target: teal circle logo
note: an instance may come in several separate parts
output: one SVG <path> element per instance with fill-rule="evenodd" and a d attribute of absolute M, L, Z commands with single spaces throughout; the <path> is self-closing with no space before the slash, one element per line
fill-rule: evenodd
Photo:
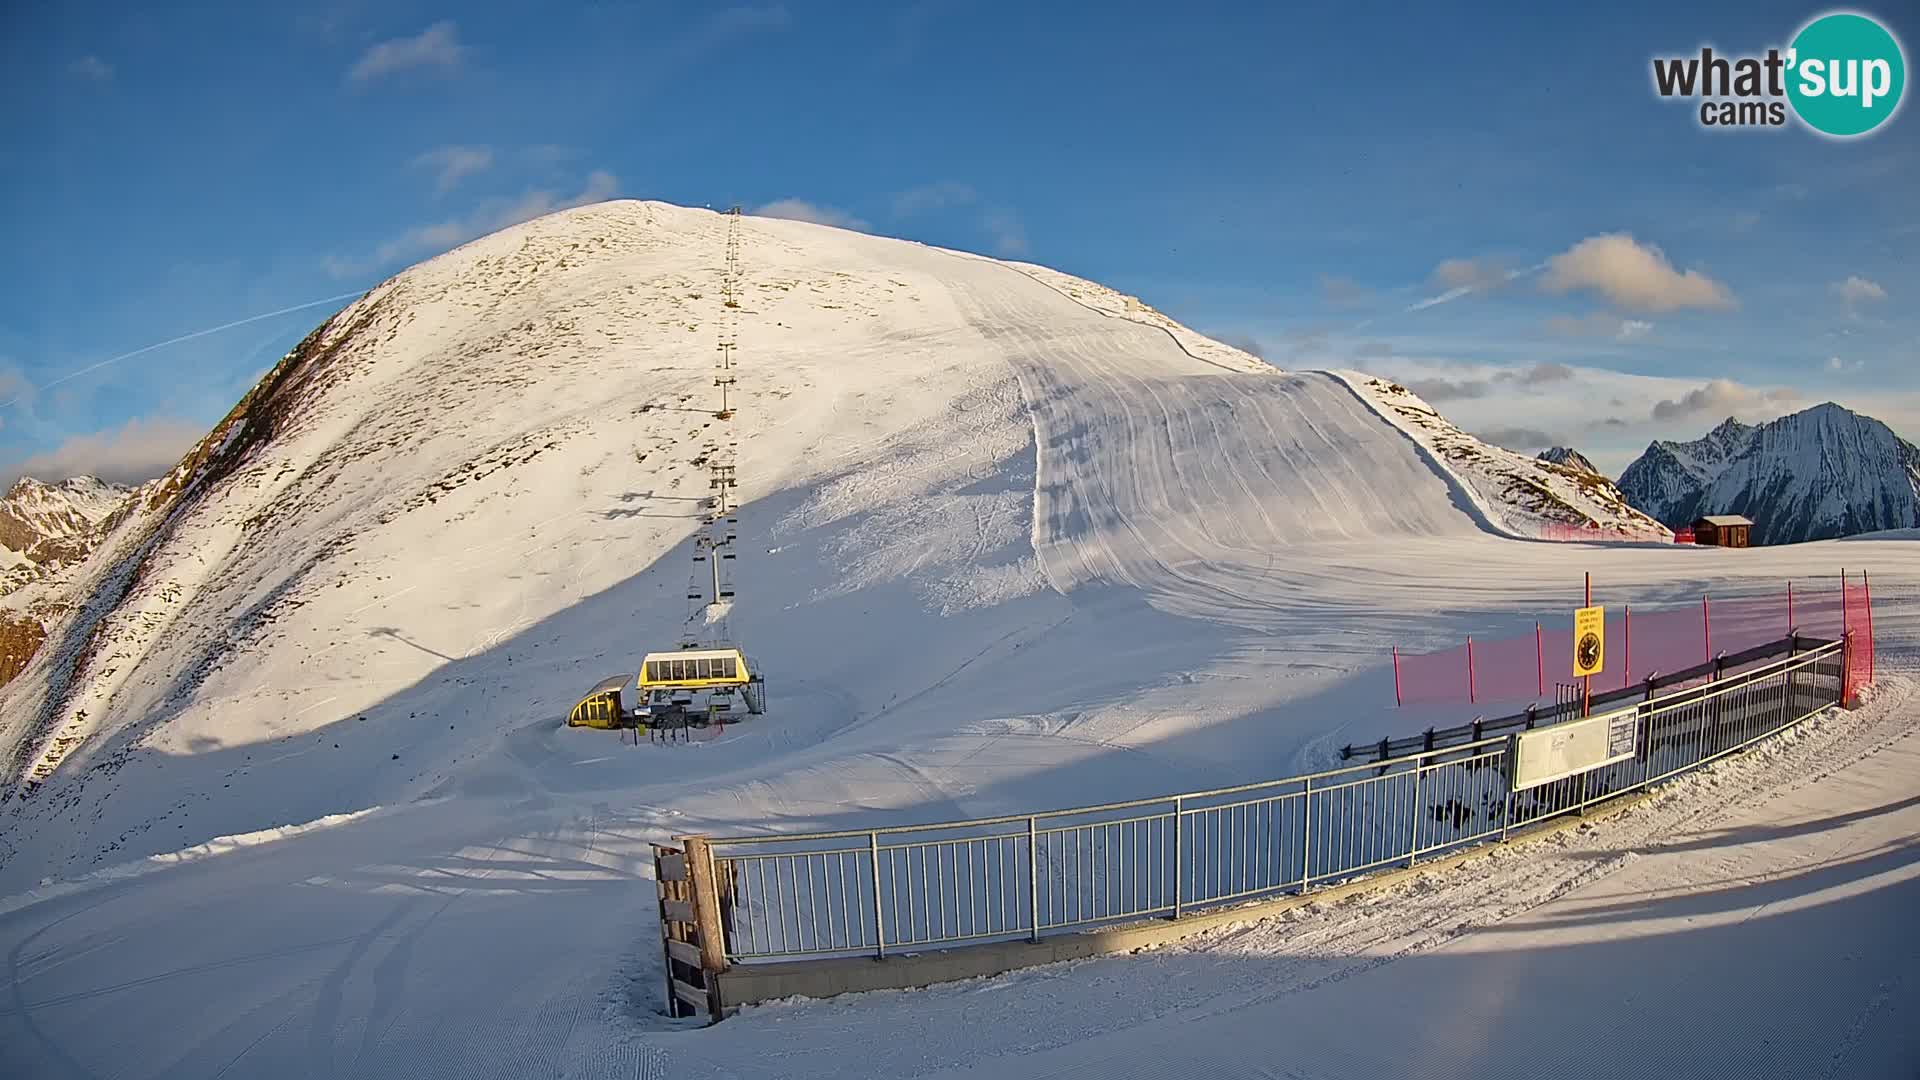
<path fill-rule="evenodd" d="M 1810 127 L 1829 136 L 1850 137 L 1868 133 L 1890 119 L 1897 110 L 1904 92 L 1905 68 L 1903 52 L 1894 36 L 1875 19 L 1844 11 L 1819 17 L 1804 27 L 1792 41 L 1788 55 L 1788 97 L 1796 114 Z"/>

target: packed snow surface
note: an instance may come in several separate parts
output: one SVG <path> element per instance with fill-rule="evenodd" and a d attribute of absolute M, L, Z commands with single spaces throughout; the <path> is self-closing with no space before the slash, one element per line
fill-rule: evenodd
<path fill-rule="evenodd" d="M 1883 658 L 1911 662 L 1920 549 L 1897 538 L 1746 552 L 1523 541 L 1495 473 L 1449 464 L 1474 446 L 1437 425 L 1415 432 L 1360 375 L 1276 371 L 1115 292 L 1054 272 L 792 222 L 743 221 L 744 303 L 734 316 L 720 306 L 723 216 L 626 202 L 555 215 L 477 242 L 387 282 L 326 327 L 280 397 L 215 433 L 162 522 L 132 517 L 78 579 L 91 604 L 0 696 L 0 732 L 38 788 L 0 810 L 0 949 L 10 960 L 0 1011 L 0 1074 L 40 1076 L 912 1076 L 955 1068 L 1097 1068 L 1123 1023 L 1231 1011 L 1333 971 L 1427 951 L 1455 926 L 1498 927 L 1576 885 L 1604 880 L 1625 857 L 1496 855 L 1445 904 L 1420 907 L 1421 889 L 1167 951 L 919 993 L 755 1009 L 711 1031 L 684 1030 L 658 1016 L 661 977 L 647 842 L 683 832 L 800 831 L 1026 811 L 1263 779 L 1326 764 L 1333 747 L 1471 717 L 1394 714 L 1386 652 L 1511 633 L 1569 615 L 1591 570 L 1597 599 L 1650 606 L 1777 590 L 1785 578 L 1872 569 Z M 694 746 L 636 746 L 558 723 L 580 692 L 678 638 L 704 472 L 696 462 L 725 429 L 710 413 L 720 328 L 738 336 L 741 555 L 730 630 L 767 672 L 771 712 Z M 1766 817 L 1761 791 L 1855 759 L 1859 739 L 1906 731 L 1913 705 L 1904 690 L 1691 799 Z M 1647 845 L 1694 820 L 1681 814 L 1604 843 Z M 1383 1050 L 1381 1024 L 1345 1028 Z"/>

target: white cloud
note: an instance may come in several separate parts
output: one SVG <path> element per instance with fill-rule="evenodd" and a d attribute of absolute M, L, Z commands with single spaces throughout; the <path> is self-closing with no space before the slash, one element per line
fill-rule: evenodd
<path fill-rule="evenodd" d="M 1497 376 L 1504 380 L 1509 379 L 1525 386 L 1535 386 L 1568 381 L 1575 377 L 1574 369 L 1564 364 L 1553 362 L 1543 362 L 1507 375 Z"/>
<path fill-rule="evenodd" d="M 945 181 L 919 186 L 896 194 L 892 201 L 892 210 L 895 217 L 907 217 L 957 206 L 969 205 L 978 200 L 978 193 L 969 185 L 953 181 Z"/>
<path fill-rule="evenodd" d="M 1858 371 L 1864 367 L 1864 360 L 1858 359 L 1847 361 L 1838 356 L 1829 356 L 1825 362 L 1825 369 L 1831 372 Z"/>
<path fill-rule="evenodd" d="M 1317 280 L 1321 294 L 1326 303 L 1337 308 L 1354 308 L 1366 306 L 1373 300 L 1374 291 L 1348 277 L 1342 276 L 1321 274 Z"/>
<path fill-rule="evenodd" d="M 1438 264 L 1432 274 L 1433 284 L 1444 289 L 1465 288 L 1475 290 L 1489 290 L 1503 287 L 1511 281 L 1514 275 L 1502 264 L 1496 260 L 1480 258 L 1455 258 L 1445 260 Z"/>
<path fill-rule="evenodd" d="M 1855 275 L 1851 275 L 1844 280 L 1831 284 L 1830 289 L 1851 310 L 1862 304 L 1884 301 L 1887 295 L 1883 287 L 1874 281 Z"/>
<path fill-rule="evenodd" d="M 1438 404 L 1450 401 L 1483 398 L 1492 391 L 1490 381 L 1474 379 L 1453 379 L 1439 376 L 1427 378 L 1399 376 L 1392 380 L 1405 387 L 1430 404 Z"/>
<path fill-rule="evenodd" d="M 1556 435 L 1532 427 L 1519 426 L 1493 428 L 1471 433 L 1482 442 L 1524 453 L 1564 444 L 1566 440 Z"/>
<path fill-rule="evenodd" d="M 359 257 L 328 256 L 323 262 L 327 272 L 338 278 L 354 278 L 405 260 L 413 260 L 440 253 L 465 242 L 550 213 L 607 200 L 617 192 L 617 179 L 609 172 L 600 169 L 590 173 L 581 192 L 565 199 L 553 190 L 532 190 L 513 200 L 487 200 L 468 216 L 415 227 L 379 245 L 371 255 Z"/>
<path fill-rule="evenodd" d="M 857 231 L 867 231 L 871 228 L 868 222 L 847 211 L 794 198 L 784 198 L 753 208 L 750 212 L 759 216 L 801 221 Z"/>
<path fill-rule="evenodd" d="M 453 21 L 440 21 L 414 37 L 390 39 L 371 46 L 346 74 L 347 82 L 356 85 L 364 85 L 381 78 L 415 69 L 430 69 L 449 74 L 459 69 L 468 49 L 459 43 Z"/>
<path fill-rule="evenodd" d="M 1596 290 L 1618 308 L 1631 311 L 1660 312 L 1690 308 L 1722 311 L 1738 306 L 1728 287 L 1695 270 L 1677 271 L 1657 246 L 1639 244 L 1627 233 L 1612 233 L 1590 237 L 1548 260 L 1541 288 L 1558 294 L 1583 289 Z"/>
<path fill-rule="evenodd" d="M 468 176 L 480 173 L 491 167 L 494 159 L 492 150 L 485 146 L 465 146 L 449 145 L 430 150 L 416 157 L 411 164 L 414 168 L 431 170 L 436 173 L 436 195 L 444 195 Z"/>
<path fill-rule="evenodd" d="M 1660 400 L 1651 407 L 1650 416 L 1653 421 L 1670 421 L 1705 413 L 1715 417 L 1734 415 L 1743 412 L 1764 414 L 1770 417 L 1786 411 L 1799 397 L 1798 392 L 1788 389 L 1759 390 L 1722 378 L 1712 380 L 1676 398 Z"/>
<path fill-rule="evenodd" d="M 1558 315 L 1549 317 L 1543 325 L 1549 333 L 1572 337 L 1610 337 L 1618 341 L 1630 341 L 1643 338 L 1651 334 L 1655 324 L 1650 321 L 1623 318 L 1606 312 L 1594 312 L 1578 316 Z"/>
<path fill-rule="evenodd" d="M 50 482 L 84 474 L 119 483 L 136 483 L 164 474 L 207 432 L 205 426 L 175 419 L 157 418 L 135 418 L 115 429 L 72 437 L 54 449 L 36 454 L 0 470 L 0 483 L 9 488 L 22 476 L 30 475 Z"/>
<path fill-rule="evenodd" d="M 995 253 L 1004 256 L 1018 256 L 1024 254 L 1029 250 L 1024 225 L 1012 211 L 1004 209 L 991 209 L 982 216 L 982 224 L 992 238 Z"/>
<path fill-rule="evenodd" d="M 70 71 L 81 78 L 97 82 L 111 81 L 114 75 L 114 68 L 98 56 L 89 54 L 74 61 L 70 66 Z"/>
<path fill-rule="evenodd" d="M 35 395 L 35 388 L 23 373 L 4 360 L 0 360 L 0 408 L 23 403 L 30 404 Z M 5 419 L 4 415 L 0 415 L 0 428 L 4 427 Z"/>
<path fill-rule="evenodd" d="M 1530 388 L 1548 387 L 1575 379 L 1578 373 L 1573 367 L 1555 362 L 1542 362 L 1523 368 L 1481 368 L 1477 378 L 1453 378 L 1443 375 L 1411 374 L 1393 379 L 1431 404 L 1452 401 L 1485 398 L 1494 392 L 1497 384 L 1507 384 Z"/>

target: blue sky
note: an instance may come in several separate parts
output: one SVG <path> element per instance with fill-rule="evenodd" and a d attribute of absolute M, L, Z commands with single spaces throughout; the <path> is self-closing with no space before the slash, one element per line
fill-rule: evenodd
<path fill-rule="evenodd" d="M 1136 294 L 1197 329 L 1256 346 L 1281 366 L 1353 366 L 1404 379 L 1465 425 L 1519 446 L 1546 435 L 1584 445 L 1616 470 L 1652 437 L 1694 436 L 1732 411 L 1750 420 L 1833 397 L 1920 435 L 1920 118 L 1909 107 L 1871 138 L 1832 142 L 1801 129 L 1709 133 L 1689 105 L 1654 98 L 1648 60 L 1709 44 L 1732 53 L 1781 45 L 1821 7 L 1784 4 L 1625 4 L 1569 11 L 1484 7 L 1472 18 L 1389 3 L 1282 12 L 1279 5 L 1106 3 L 1095 18 L 1058 6 L 937 0 L 889 4 L 413 3 L 119 5 L 10 5 L 0 21 L 0 198 L 7 240 L 0 277 L 0 477 L 95 470 L 126 480 L 164 468 L 337 300 L 125 355 L 212 328 L 355 291 L 458 242 L 549 209 L 612 196 L 756 207 L 1052 265 Z M 1911 6 L 1866 7 L 1905 41 L 1911 59 L 1920 26 Z"/>

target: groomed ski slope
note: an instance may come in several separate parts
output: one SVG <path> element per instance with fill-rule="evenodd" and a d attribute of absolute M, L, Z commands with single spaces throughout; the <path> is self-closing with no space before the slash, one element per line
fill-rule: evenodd
<path fill-rule="evenodd" d="M 708 448 L 735 430 L 744 505 L 733 634 L 764 664 L 781 719 L 676 779 L 767 763 L 799 802 L 743 800 L 741 821 L 855 804 L 960 811 L 972 798 L 873 755 L 974 727 L 1046 735 L 1014 755 L 1037 763 L 1074 758 L 1142 726 L 1141 741 L 1272 706 L 1315 678 L 1385 649 L 1296 582 L 1343 550 L 1480 535 L 1483 525 L 1450 476 L 1336 375 L 1279 372 L 1102 287 L 1058 273 L 792 221 L 742 221 L 743 306 L 720 305 L 726 218 L 656 203 L 614 203 L 557 214 L 484 239 L 401 274 L 344 311 L 297 357 L 281 394 L 209 437 L 244 449 L 185 480 L 191 495 L 163 523 L 136 514 L 72 587 L 108 614 L 60 629 L 24 675 L 0 690 L 0 739 L 39 792 L 0 817 L 0 893 L 227 836 L 489 787 L 527 735 L 562 715 L 584 688 L 679 639 Z M 1247 768 L 1274 768 L 1325 724 L 1266 724 Z M 737 340 L 737 420 L 714 420 L 713 365 L 723 336 Z M 1179 694 L 1180 714 L 1135 713 L 1117 726 L 1088 719 L 1198 679 L 1213 686 Z M 1114 782 L 1210 782 L 1208 767 L 1167 772 L 1162 761 Z M 1270 654 L 1320 648 L 1349 654 L 1303 668 Z M 274 426 L 271 437 L 249 446 L 247 425 Z M 840 764 L 856 754 L 884 777 Z"/>
<path fill-rule="evenodd" d="M 946 991 L 752 1012 L 713 1032 L 679 1031 L 657 1016 L 661 974 L 646 842 L 684 831 L 807 830 L 1024 811 L 1272 777 L 1325 762 L 1332 746 L 1426 726 L 1434 716 L 1391 713 L 1385 654 L 1564 618 L 1588 569 L 1602 595 L 1649 605 L 1777 589 L 1782 578 L 1871 566 L 1889 654 L 1912 649 L 1920 552 L 1903 540 L 1868 540 L 1749 552 L 1543 544 L 1502 538 L 1419 449 L 1336 375 L 1276 372 L 1088 283 L 1043 271 L 792 222 L 744 222 L 750 300 L 739 315 L 744 546 L 732 630 L 767 669 L 773 713 L 694 748 L 635 747 L 557 723 L 578 692 L 678 634 L 710 363 L 723 226 L 718 216 L 652 204 L 612 204 L 542 219 L 423 264 L 348 311 L 365 325 L 338 343 L 343 375 L 296 404 L 296 423 L 183 513 L 111 623 L 114 663 L 88 669 L 57 727 L 81 735 L 35 799 L 6 806 L 0 909 L 0 1072 L 53 1076 L 627 1076 L 916 1075 L 965 1064 L 1000 1046 L 972 1035 L 978 997 L 1000 993 L 1046 1047 L 1102 1030 L 1083 1021 L 1108 998 L 1199 1003 L 1225 959 L 1198 948 L 1175 993 L 1120 966 L 1040 972 Z M 8 726 L 51 685 L 38 667 L 0 692 Z M 1520 912 L 1552 893 L 1527 875 L 1508 906 Z"/>

